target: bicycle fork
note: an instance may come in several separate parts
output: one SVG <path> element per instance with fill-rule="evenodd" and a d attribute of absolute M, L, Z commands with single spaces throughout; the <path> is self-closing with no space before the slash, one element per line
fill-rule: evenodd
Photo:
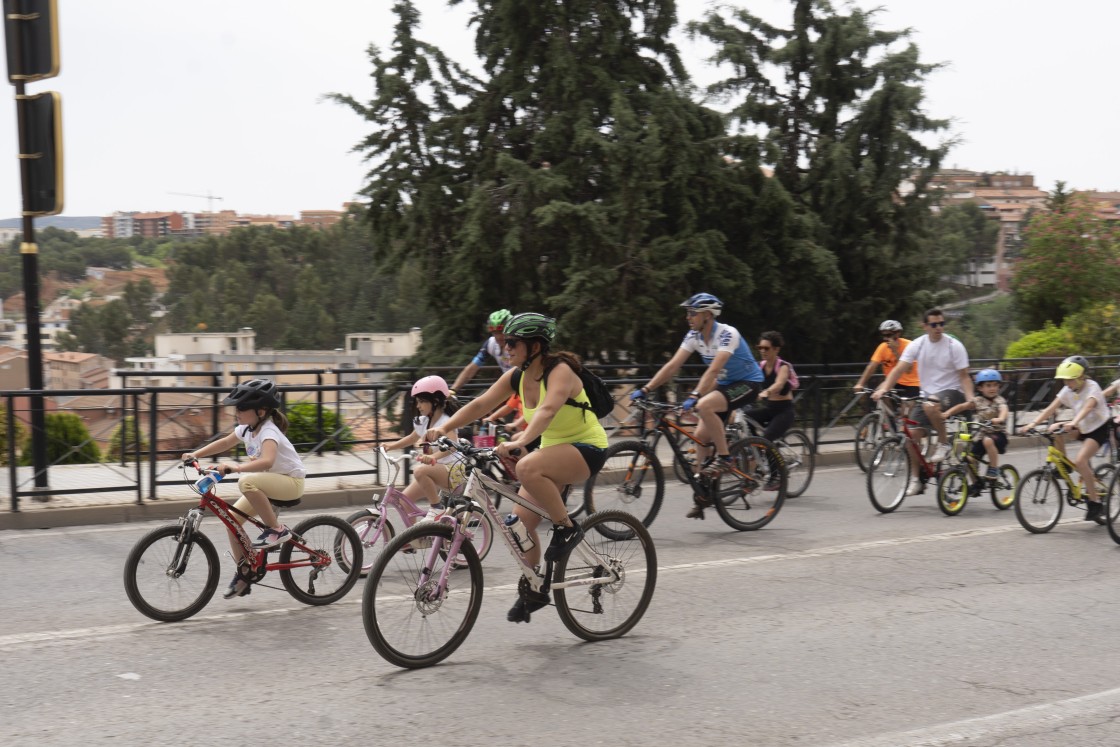
<path fill-rule="evenodd" d="M 195 508 L 188 511 L 186 515 L 178 519 L 181 528 L 177 538 L 178 546 L 166 570 L 166 576 L 173 578 L 178 578 L 185 572 L 193 546 L 191 539 L 199 530 L 202 518 L 202 509 Z"/>

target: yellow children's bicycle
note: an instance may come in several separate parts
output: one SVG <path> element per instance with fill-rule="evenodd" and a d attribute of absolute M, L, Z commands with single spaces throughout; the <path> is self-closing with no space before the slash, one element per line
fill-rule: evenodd
<path fill-rule="evenodd" d="M 999 476 L 992 480 L 985 475 L 988 461 L 986 457 L 976 458 L 971 452 L 972 444 L 978 442 L 984 437 L 985 431 L 992 428 L 991 423 L 986 421 L 962 423 L 956 437 L 953 452 L 959 463 L 942 472 L 937 483 L 937 504 L 944 514 L 954 516 L 961 512 L 970 497 L 977 497 L 988 492 L 995 507 L 1000 510 L 1006 510 L 1013 505 L 1019 478 L 1018 470 L 1011 464 L 999 465 Z"/>
<path fill-rule="evenodd" d="M 1046 463 L 1040 468 L 1032 471 L 1022 478 L 1017 487 L 1014 503 L 1016 516 L 1023 528 L 1032 533 L 1047 533 L 1060 521 L 1063 504 L 1082 510 L 1086 509 L 1085 485 L 1073 481 L 1072 474 L 1077 468 L 1055 444 L 1055 434 L 1031 428 L 1026 435 L 1040 436 L 1048 440 Z M 1109 484 L 1117 466 L 1112 464 L 1098 466 L 1093 472 L 1102 493 Z M 1106 517 L 1103 512 L 1096 522 L 1103 525 Z"/>

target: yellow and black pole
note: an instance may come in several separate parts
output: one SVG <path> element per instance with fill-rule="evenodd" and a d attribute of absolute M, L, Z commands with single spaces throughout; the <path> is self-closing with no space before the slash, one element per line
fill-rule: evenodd
<path fill-rule="evenodd" d="M 9 80 L 15 87 L 17 109 L 20 168 L 23 204 L 22 216 L 24 237 L 21 245 L 28 365 L 28 385 L 30 392 L 30 417 L 32 428 L 32 459 L 35 488 L 47 489 L 47 456 L 44 400 L 41 393 L 44 387 L 42 355 L 38 269 L 38 250 L 34 234 L 34 216 L 59 214 L 63 208 L 62 171 L 61 102 L 57 92 L 27 95 L 26 82 L 53 77 L 59 73 L 59 62 L 57 0 L 3 0 L 4 19 Z"/>

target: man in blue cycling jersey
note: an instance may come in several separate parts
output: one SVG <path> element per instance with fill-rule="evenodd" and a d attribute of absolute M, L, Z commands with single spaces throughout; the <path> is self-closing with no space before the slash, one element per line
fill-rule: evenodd
<path fill-rule="evenodd" d="M 472 360 L 460 373 L 450 388 L 453 396 L 463 386 L 469 383 L 486 362 L 487 357 L 491 357 L 500 369 L 501 373 L 505 373 L 512 366 L 509 362 L 509 352 L 505 347 L 504 324 L 513 316 L 508 309 L 501 309 L 490 314 L 488 318 L 488 330 L 491 334 Z"/>
<path fill-rule="evenodd" d="M 704 462 L 704 473 L 712 477 L 725 472 L 732 466 L 724 427 L 731 411 L 755 401 L 761 388 L 764 376 L 744 339 L 736 328 L 716 321 L 724 305 L 718 298 L 708 293 L 697 293 L 680 304 L 686 311 L 689 330 L 676 353 L 645 385 L 631 394 L 631 399 L 639 399 L 669 380 L 695 351 L 708 365 L 696 387 L 681 405 L 685 412 L 695 408 L 700 421 L 694 436 L 705 443 L 711 442 L 715 448 L 715 458 Z M 698 456 L 702 461 L 708 456 L 706 447 Z"/>

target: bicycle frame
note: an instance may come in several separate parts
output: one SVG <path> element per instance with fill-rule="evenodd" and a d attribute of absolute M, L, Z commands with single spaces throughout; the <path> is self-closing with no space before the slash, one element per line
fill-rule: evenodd
<path fill-rule="evenodd" d="M 712 444 L 703 442 L 682 427 L 670 421 L 666 416 L 670 410 L 668 405 L 649 402 L 649 409 L 642 408 L 654 419 L 654 425 L 643 432 L 641 439 L 655 450 L 658 442 L 662 436 L 666 437 L 674 456 L 674 461 L 686 468 L 690 466 L 680 441 L 681 435 L 700 447 L 708 447 Z M 688 483 L 696 493 L 707 494 L 709 488 L 706 483 L 706 478 L 700 477 L 693 473 L 691 469 L 685 469 L 681 472 L 687 476 Z M 753 483 L 759 482 L 755 477 L 736 468 L 730 471 Z"/>
<path fill-rule="evenodd" d="M 492 499 L 494 492 L 510 500 L 546 520 L 551 520 L 546 511 L 521 495 L 513 488 L 498 481 L 484 473 L 483 463 L 498 458 L 490 448 L 463 447 L 453 442 L 447 442 L 455 449 L 468 456 L 468 475 L 463 494 L 472 498 L 472 503 L 439 520 L 452 526 L 452 537 L 446 550 L 441 539 L 433 539 L 419 582 L 420 589 L 429 586 L 436 599 L 445 592 L 452 564 L 444 564 L 434 585 L 429 569 L 436 567 L 436 559 L 442 551 L 449 557 L 458 557 L 463 542 L 473 539 L 465 523 L 459 519 L 459 513 L 480 509 L 490 518 L 492 525 L 498 527 L 502 538 L 522 573 L 534 591 L 546 592 L 551 588 L 599 585 L 616 582 L 620 578 L 612 565 L 592 550 L 588 543 L 582 542 L 574 549 L 589 565 L 589 574 L 570 578 L 552 587 L 547 574 L 542 576 L 526 561 L 517 545 L 511 530 L 500 517 Z M 593 575 L 599 569 L 608 569 L 609 575 Z"/>
<path fill-rule="evenodd" d="M 257 519 L 229 504 L 217 495 L 212 485 L 205 494 L 200 494 L 199 505 L 190 509 L 178 520 L 182 528 L 179 537 L 180 546 L 190 546 L 186 541 L 190 534 L 198 532 L 206 510 L 212 512 L 237 539 L 244 553 L 243 560 L 248 563 L 249 571 L 259 580 L 269 571 L 290 569 L 328 564 L 333 561 L 328 554 L 313 549 L 304 544 L 303 538 L 293 532 L 290 542 L 294 547 L 308 554 L 308 559 L 284 563 L 267 561 L 268 551 L 280 548 L 256 549 L 252 547 L 251 540 L 242 523 L 238 522 L 231 514 L 237 514 L 263 531 L 269 528 Z M 189 553 L 174 560 L 174 568 L 168 568 L 169 572 L 181 573 L 183 567 L 189 559 Z"/>

